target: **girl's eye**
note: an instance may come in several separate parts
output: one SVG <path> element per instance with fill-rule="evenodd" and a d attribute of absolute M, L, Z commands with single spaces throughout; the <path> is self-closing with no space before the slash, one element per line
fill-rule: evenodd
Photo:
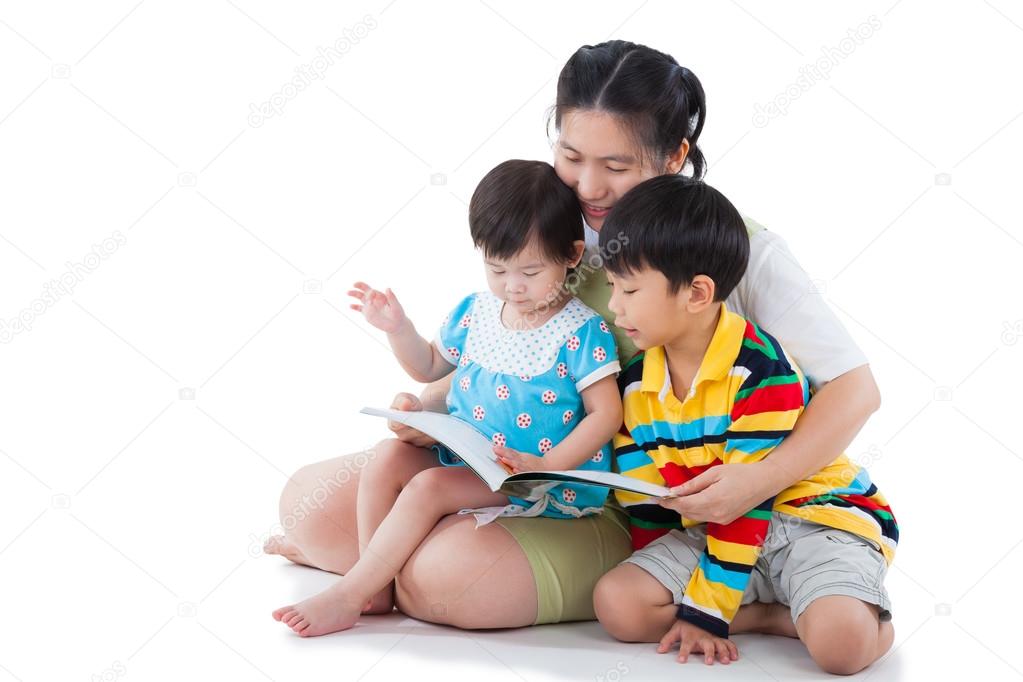
<path fill-rule="evenodd" d="M 532 272 L 534 273 L 522 273 L 527 277 L 533 277 L 540 273 L 537 272 Z"/>
<path fill-rule="evenodd" d="M 629 169 L 623 168 L 612 168 L 608 167 L 608 170 L 613 173 L 623 173 L 627 171 Z"/>
<path fill-rule="evenodd" d="M 636 290 L 624 290 L 623 288 L 623 293 L 626 294 L 630 294 L 635 293 Z"/>

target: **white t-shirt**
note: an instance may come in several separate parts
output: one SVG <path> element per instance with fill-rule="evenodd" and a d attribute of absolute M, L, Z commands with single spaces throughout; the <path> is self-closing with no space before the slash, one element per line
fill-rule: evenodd
<path fill-rule="evenodd" d="M 828 382 L 855 368 L 868 364 L 866 357 L 820 294 L 816 293 L 812 282 L 781 237 L 763 228 L 750 237 L 750 257 L 746 273 L 726 301 L 728 309 L 752 320 L 779 341 L 800 367 L 815 391 Z M 585 237 L 587 256 L 597 251 L 599 233 L 585 224 Z"/>

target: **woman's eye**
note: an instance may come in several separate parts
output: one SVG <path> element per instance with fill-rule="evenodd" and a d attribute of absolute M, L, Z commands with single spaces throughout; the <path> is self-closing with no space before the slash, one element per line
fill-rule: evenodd
<path fill-rule="evenodd" d="M 576 158 L 566 157 L 566 161 L 567 160 L 571 163 L 580 163 L 582 159 Z"/>

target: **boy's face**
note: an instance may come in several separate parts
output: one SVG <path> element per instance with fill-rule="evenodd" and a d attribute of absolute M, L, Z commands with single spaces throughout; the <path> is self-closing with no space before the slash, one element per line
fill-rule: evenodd
<path fill-rule="evenodd" d="M 692 288 L 683 286 L 674 295 L 670 292 L 668 279 L 660 272 L 650 267 L 633 273 L 617 275 L 607 272 L 608 283 L 613 289 L 608 309 L 615 315 L 614 324 L 624 330 L 639 350 L 643 350 L 668 344 L 685 332 L 685 326 L 689 318 L 688 309 Z"/>
<path fill-rule="evenodd" d="M 578 254 L 573 263 L 555 262 L 543 256 L 535 244 L 531 244 L 516 255 L 508 259 L 500 259 L 493 257 L 485 257 L 485 267 L 488 284 L 492 293 L 504 301 L 520 315 L 536 311 L 542 312 L 559 298 L 567 272 L 568 267 L 575 267 L 582 255 L 584 243 L 581 239 L 575 242 Z"/>

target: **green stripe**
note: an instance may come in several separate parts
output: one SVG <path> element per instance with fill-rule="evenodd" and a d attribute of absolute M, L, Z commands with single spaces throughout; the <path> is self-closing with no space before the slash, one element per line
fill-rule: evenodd
<path fill-rule="evenodd" d="M 753 509 L 748 512 L 743 516 L 750 518 L 765 520 L 770 520 L 772 511 L 768 510 L 763 510 Z"/>
<path fill-rule="evenodd" d="M 792 374 L 782 375 L 767 378 L 762 381 L 756 386 L 738 391 L 735 396 L 734 401 L 738 402 L 759 389 L 769 386 L 799 383 L 799 379 L 797 375 L 793 373 Z"/>
<path fill-rule="evenodd" d="M 679 529 L 681 525 L 677 522 L 659 523 L 651 522 L 639 519 L 631 516 L 630 521 L 632 525 L 648 529 L 660 529 L 664 528 L 669 529 Z"/>

